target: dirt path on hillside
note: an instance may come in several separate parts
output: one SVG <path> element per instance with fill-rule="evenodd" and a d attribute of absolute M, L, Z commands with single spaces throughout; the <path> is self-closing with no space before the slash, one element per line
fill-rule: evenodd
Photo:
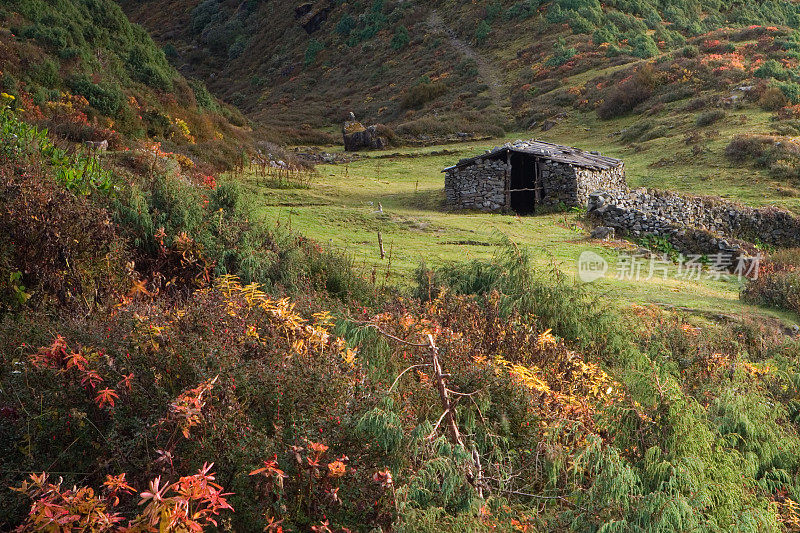
<path fill-rule="evenodd" d="M 456 32 L 451 28 L 446 25 L 437 11 L 433 10 L 430 15 L 427 22 L 431 29 L 438 32 L 446 34 L 451 45 L 465 58 L 470 59 L 475 61 L 480 78 L 489 88 L 490 95 L 493 102 L 500 109 L 511 107 L 506 94 L 505 96 L 505 89 L 498 71 L 492 62 L 487 60 L 482 56 L 467 42 L 459 38 Z"/>

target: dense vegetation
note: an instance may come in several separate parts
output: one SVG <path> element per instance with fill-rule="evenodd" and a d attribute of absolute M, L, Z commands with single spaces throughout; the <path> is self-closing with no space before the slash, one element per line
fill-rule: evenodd
<path fill-rule="evenodd" d="M 168 63 L 165 56 L 142 27 L 130 23 L 117 4 L 111 0 L 9 1 L 0 2 L 0 91 L 13 96 L 12 107 L 23 111 L 26 119 L 47 127 L 73 142 L 108 141 L 110 148 L 118 150 L 135 142 L 148 139 L 161 141 L 172 149 L 220 166 L 233 166 L 241 156 L 239 146 L 249 136 L 244 118 L 233 108 L 219 104 L 200 81 L 183 79 Z"/>
<path fill-rule="evenodd" d="M 382 286 L 343 254 L 256 218 L 253 191 L 239 183 L 237 172 L 220 177 L 213 166 L 242 167 L 243 118 L 168 66 L 164 58 L 186 55 L 199 74 L 224 62 L 241 69 L 249 57 L 268 57 L 249 81 L 230 83 L 229 97 L 257 114 L 256 94 L 271 114 L 291 105 L 300 114 L 274 120 L 282 128 L 315 109 L 315 95 L 293 101 L 320 73 L 340 71 L 334 51 L 353 63 L 352 76 L 361 76 L 374 61 L 374 94 L 344 103 L 399 122 L 398 132 L 415 135 L 475 128 L 498 134 L 492 91 L 475 80 L 478 65 L 445 51 L 425 2 L 334 2 L 321 29 L 309 38 L 286 3 L 188 2 L 190 39 L 205 48 L 192 54 L 180 39 L 161 51 L 109 1 L 1 2 L 0 81 L 0 327 L 0 529 L 118 531 L 489 531 L 791 531 L 800 529 L 800 341 L 768 323 L 735 316 L 712 320 L 646 307 L 614 307 L 602 296 L 565 278 L 558 269 L 535 269 L 529 252 L 506 240 L 492 259 L 418 268 L 411 291 Z M 622 143 L 646 143 L 670 131 L 663 117 L 679 108 L 701 132 L 729 119 L 719 95 L 732 100 L 724 106 L 756 105 L 773 112 L 782 134 L 732 138 L 726 155 L 793 180 L 799 151 L 781 137 L 797 134 L 797 5 L 790 3 L 599 2 L 561 0 L 554 2 L 441 3 L 441 17 L 463 16 L 460 39 L 488 52 L 503 43 L 499 26 L 534 29 L 554 46 L 534 45 L 511 60 L 511 101 L 520 120 L 542 120 L 572 108 L 610 121 L 634 111 L 650 117 L 618 133 Z M 742 296 L 755 303 L 800 311 L 796 250 L 775 253 Z M 258 18 L 267 16 L 286 37 L 281 53 L 266 53 L 275 39 L 249 39 Z M 561 79 L 610 64 L 620 67 L 575 87 L 561 88 Z M 400 64 L 426 50 L 401 89 L 389 88 Z M 329 139 L 311 129 L 290 128 L 294 140 Z M 109 140 L 108 153 L 78 143 Z M 147 1 L 151 24 L 167 24 Z"/>
<path fill-rule="evenodd" d="M 494 260 L 418 270 L 416 293 L 402 296 L 377 288 L 354 273 L 346 259 L 282 230 L 263 228 L 248 217 L 246 192 L 227 181 L 184 173 L 173 155 L 139 150 L 108 156 L 64 152 L 7 107 L 2 114 L 2 221 L 0 361 L 3 526 L 35 531 L 56 521 L 65 529 L 115 530 L 124 525 L 140 531 L 214 527 L 242 531 L 347 531 L 380 527 L 397 531 L 672 530 L 779 531 L 798 527 L 798 390 L 797 341 L 748 320 L 713 325 L 642 307 L 631 313 L 609 309 L 597 296 L 553 273 L 534 270 L 526 251 L 505 243 Z"/>

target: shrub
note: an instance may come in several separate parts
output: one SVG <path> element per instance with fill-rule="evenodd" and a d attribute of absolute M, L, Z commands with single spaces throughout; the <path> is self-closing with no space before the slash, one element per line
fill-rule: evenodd
<path fill-rule="evenodd" d="M 657 45 L 648 34 L 639 34 L 628 42 L 632 46 L 632 50 L 631 54 L 636 57 L 647 59 L 658 55 L 659 51 Z"/>
<path fill-rule="evenodd" d="M 800 104 L 800 86 L 797 82 L 792 81 L 780 82 L 775 85 L 786 97 L 792 104 Z"/>
<path fill-rule="evenodd" d="M 598 45 L 607 43 L 609 44 L 617 42 L 619 37 L 618 33 L 615 27 L 603 26 L 596 29 L 593 34 L 593 40 L 594 44 Z"/>
<path fill-rule="evenodd" d="M 69 80 L 68 84 L 74 93 L 84 96 L 88 100 L 89 104 L 101 113 L 108 116 L 115 116 L 119 114 L 124 104 L 124 96 L 119 84 L 107 82 L 102 82 L 98 84 L 94 83 L 86 77 L 77 77 Z"/>
<path fill-rule="evenodd" d="M 575 49 L 570 47 L 567 47 L 566 42 L 563 37 L 559 37 L 559 38 L 554 45 L 552 55 L 545 63 L 546 66 L 551 67 L 557 67 L 563 65 L 572 59 L 577 53 Z"/>
<path fill-rule="evenodd" d="M 681 55 L 686 58 L 694 58 L 698 56 L 700 52 L 698 47 L 694 45 L 689 45 L 684 47 L 681 51 Z"/>
<path fill-rule="evenodd" d="M 724 110 L 718 109 L 714 109 L 701 113 L 696 117 L 695 124 L 699 127 L 703 127 L 711 125 L 725 118 L 726 114 Z"/>
<path fill-rule="evenodd" d="M 571 18 L 569 22 L 570 29 L 572 30 L 574 34 L 592 34 L 595 29 L 595 25 L 591 22 L 585 18 L 581 16 L 576 16 Z"/>
<path fill-rule="evenodd" d="M 635 124 L 625 129 L 620 132 L 620 139 L 625 142 L 630 142 L 639 141 L 640 137 L 641 137 L 653 128 L 653 124 L 648 121 L 640 121 Z"/>
<path fill-rule="evenodd" d="M 726 156 L 737 162 L 744 163 L 750 163 L 761 168 L 768 169 L 773 176 L 784 179 L 797 179 L 800 175 L 800 145 L 793 138 L 764 135 L 737 135 L 726 148 Z"/>
<path fill-rule="evenodd" d="M 335 31 L 339 34 L 345 37 L 349 36 L 356 27 L 356 20 L 349 13 L 345 13 L 341 18 L 335 27 Z"/>
<path fill-rule="evenodd" d="M 789 249 L 772 254 L 761 266 L 758 278 L 749 280 L 742 291 L 742 299 L 753 304 L 776 308 L 795 313 L 800 313 L 800 249 Z"/>
<path fill-rule="evenodd" d="M 219 107 L 218 103 L 208 90 L 206 86 L 202 81 L 194 79 L 187 80 L 191 88 L 198 106 L 206 110 L 217 111 Z"/>
<path fill-rule="evenodd" d="M 491 26 L 486 20 L 482 20 L 477 26 L 475 32 L 475 40 L 477 44 L 484 44 L 491 32 Z"/>
<path fill-rule="evenodd" d="M 424 81 L 408 89 L 406 94 L 403 99 L 402 103 L 402 107 L 406 109 L 414 108 L 418 108 L 444 94 L 448 91 L 448 87 L 443 81 L 431 82 Z"/>
<path fill-rule="evenodd" d="M 638 69 L 630 80 L 623 84 L 610 89 L 602 103 L 597 108 L 598 116 L 603 119 L 610 119 L 629 112 L 635 107 L 651 97 L 656 85 L 656 75 L 654 67 L 649 64 Z"/>
<path fill-rule="evenodd" d="M 304 58 L 304 65 L 309 66 L 315 62 L 318 54 L 325 49 L 324 44 L 319 41 L 315 39 L 311 39 L 307 47 Z"/>
<path fill-rule="evenodd" d="M 173 71 L 166 61 L 162 51 L 154 47 L 141 45 L 135 45 L 130 51 L 127 58 L 126 64 L 133 78 L 155 89 L 166 91 L 172 90 L 172 86 Z"/>
<path fill-rule="evenodd" d="M 775 143 L 775 138 L 764 135 L 737 135 L 728 145 L 725 152 L 727 156 L 737 162 L 752 161 L 760 161 Z"/>
<path fill-rule="evenodd" d="M 517 3 L 508 8 L 505 15 L 506 19 L 511 20 L 517 19 L 518 20 L 524 20 L 536 14 L 539 4 L 539 0 L 526 0 Z"/>
<path fill-rule="evenodd" d="M 48 139 L 47 132 L 25 124 L 9 113 L 0 111 L 0 208 L 4 214 L 0 224 L 0 293 L 8 293 L 7 281 L 13 286 L 23 285 L 33 293 L 29 305 L 45 305 L 54 301 L 82 309 L 93 306 L 121 285 L 123 246 L 109 220 L 109 214 L 89 201 L 86 194 L 110 188 L 110 176 L 100 168 L 96 158 L 71 156 L 55 147 Z M 0 306 L 8 299 L 0 294 Z M 38 165 L 29 165 L 30 160 L 37 161 Z M 15 280 L 11 279 L 16 272 L 20 273 Z"/>
<path fill-rule="evenodd" d="M 168 42 L 162 49 L 165 57 L 175 59 L 179 57 L 178 51 L 174 45 Z"/>
<path fill-rule="evenodd" d="M 400 25 L 396 30 L 391 40 L 391 46 L 393 50 L 397 51 L 405 47 L 409 44 L 410 40 L 408 29 L 404 26 Z"/>
<path fill-rule="evenodd" d="M 240 34 L 233 43 L 228 50 L 228 59 L 235 59 L 241 56 L 244 52 L 248 45 L 248 39 Z"/>
<path fill-rule="evenodd" d="M 479 73 L 477 62 L 472 58 L 465 58 L 456 66 L 456 70 L 460 76 L 471 80 L 472 79 L 478 77 Z"/>
<path fill-rule="evenodd" d="M 783 65 L 774 59 L 770 59 L 765 62 L 755 70 L 754 75 L 757 77 L 766 79 L 773 78 L 780 80 L 784 80 L 788 77 L 788 72 Z"/>
<path fill-rule="evenodd" d="M 54 88 L 60 85 L 61 80 L 59 70 L 59 66 L 53 59 L 45 59 L 45 60 L 31 68 L 31 78 L 38 84 L 48 88 Z"/>
<path fill-rule="evenodd" d="M 759 106 L 763 109 L 769 111 L 776 111 L 787 105 L 788 101 L 787 97 L 784 94 L 778 87 L 768 87 L 761 95 L 759 99 Z"/>
<path fill-rule="evenodd" d="M 194 33 L 199 34 L 209 25 L 212 23 L 220 20 L 222 15 L 220 12 L 221 7 L 218 0 L 204 0 L 191 10 L 191 29 Z"/>

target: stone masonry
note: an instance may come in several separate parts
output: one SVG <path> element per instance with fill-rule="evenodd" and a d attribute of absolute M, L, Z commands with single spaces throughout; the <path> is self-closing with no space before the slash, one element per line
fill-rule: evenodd
<path fill-rule="evenodd" d="M 454 206 L 462 209 L 472 209 L 489 212 L 496 212 L 502 210 L 505 206 L 505 188 L 506 177 L 511 167 L 501 160 L 481 160 L 470 166 L 452 169 L 447 171 L 445 177 L 445 192 L 448 205 Z"/>
<path fill-rule="evenodd" d="M 570 207 L 585 206 L 590 193 L 600 189 L 614 190 L 625 187 L 625 176 L 624 163 L 620 160 L 604 156 L 596 152 L 586 152 L 577 148 L 532 139 L 525 141 L 517 141 L 494 148 L 480 155 L 461 160 L 454 166 L 445 169 L 445 189 L 448 205 L 458 209 L 472 209 L 492 212 L 516 209 L 521 212 L 534 212 L 538 206 L 556 207 L 562 205 Z"/>
<path fill-rule="evenodd" d="M 463 167 L 455 167 L 446 171 L 445 182 L 446 197 L 448 205 L 462 209 L 472 209 L 490 212 L 497 212 L 506 208 L 506 180 L 512 169 L 504 160 L 484 159 Z M 540 160 L 542 197 L 540 206 L 556 207 L 562 204 L 566 206 L 585 206 L 591 192 L 601 189 L 625 188 L 625 172 L 623 166 L 604 170 L 581 169 L 565 163 Z"/>
<path fill-rule="evenodd" d="M 619 234 L 635 237 L 654 235 L 665 238 L 680 252 L 687 254 L 713 254 L 722 253 L 729 255 L 751 254 L 756 252 L 753 242 L 780 248 L 800 246 L 800 220 L 788 212 L 772 207 L 756 209 L 717 198 L 680 195 L 671 192 L 648 189 L 625 189 L 596 191 L 589 195 L 588 214 L 603 225 L 614 228 Z"/>

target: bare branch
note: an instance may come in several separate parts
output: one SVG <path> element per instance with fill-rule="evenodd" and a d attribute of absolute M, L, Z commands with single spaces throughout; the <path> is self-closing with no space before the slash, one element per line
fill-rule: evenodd
<path fill-rule="evenodd" d="M 428 362 L 423 364 L 419 364 L 413 365 L 407 368 L 397 376 L 397 377 L 393 383 L 387 391 L 391 392 L 402 376 L 409 371 L 415 368 L 431 366 Z"/>

